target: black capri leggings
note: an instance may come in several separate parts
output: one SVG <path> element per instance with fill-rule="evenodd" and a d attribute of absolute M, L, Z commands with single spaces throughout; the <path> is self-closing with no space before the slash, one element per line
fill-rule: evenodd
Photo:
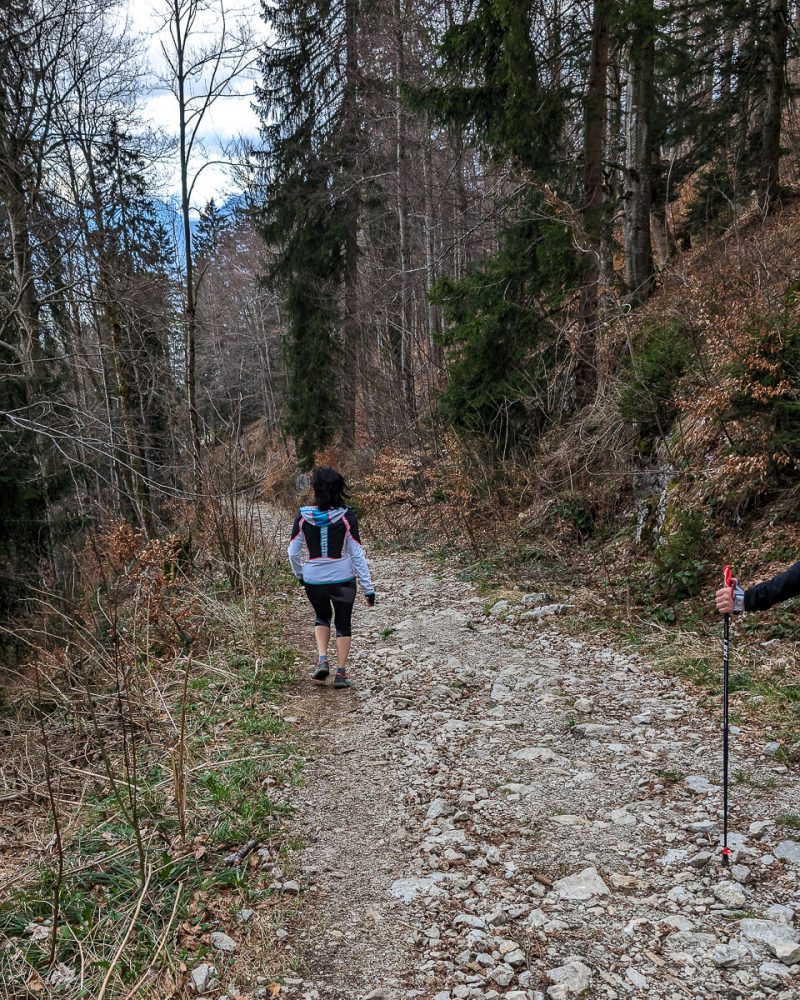
<path fill-rule="evenodd" d="M 356 594 L 356 584 L 353 580 L 340 583 L 326 584 L 305 584 L 305 591 L 316 613 L 315 625 L 329 627 L 333 616 L 335 624 L 335 632 L 337 637 L 349 637 L 352 633 L 352 612 Z"/>

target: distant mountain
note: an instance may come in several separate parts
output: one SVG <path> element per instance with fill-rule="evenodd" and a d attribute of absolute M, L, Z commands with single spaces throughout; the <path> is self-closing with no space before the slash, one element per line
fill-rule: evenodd
<path fill-rule="evenodd" d="M 164 225 L 174 245 L 175 251 L 178 260 L 181 265 L 184 259 L 183 232 L 183 225 L 179 199 L 176 195 L 165 198 L 156 198 L 153 202 L 158 220 Z M 245 199 L 244 194 L 238 193 L 227 197 L 219 207 L 222 215 L 231 215 L 244 207 Z M 194 237 L 200 219 L 196 212 L 190 218 L 190 229 Z"/>

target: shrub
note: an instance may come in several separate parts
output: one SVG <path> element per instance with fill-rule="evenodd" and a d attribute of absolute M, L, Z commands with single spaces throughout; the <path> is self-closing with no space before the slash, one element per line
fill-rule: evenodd
<path fill-rule="evenodd" d="M 687 368 L 694 350 L 691 332 L 683 320 L 674 319 L 661 323 L 650 323 L 643 328 L 640 342 L 635 345 L 633 357 L 624 376 L 624 382 L 618 400 L 618 410 L 624 420 L 636 424 L 642 438 L 648 441 L 665 435 L 677 412 L 676 395 L 677 384 Z"/>
<path fill-rule="evenodd" d="M 726 370 L 734 386 L 728 406 L 719 412 L 720 423 L 738 422 L 738 433 L 732 435 L 734 463 L 759 469 L 763 478 L 779 484 L 793 483 L 800 478 L 800 323 L 794 314 L 800 289 L 792 286 L 785 296 L 783 306 L 778 315 L 752 324 L 746 345 Z"/>
<path fill-rule="evenodd" d="M 655 566 L 658 575 L 655 584 L 655 591 L 661 598 L 676 600 L 696 596 L 700 590 L 709 567 L 709 561 L 703 555 L 707 539 L 703 517 L 699 513 L 685 511 L 677 514 L 672 520 L 671 529 L 655 551 Z"/>
<path fill-rule="evenodd" d="M 567 524 L 582 540 L 592 535 L 595 529 L 596 506 L 586 499 L 579 496 L 569 496 L 557 503 L 551 510 L 549 521 L 554 525 L 559 521 Z"/>

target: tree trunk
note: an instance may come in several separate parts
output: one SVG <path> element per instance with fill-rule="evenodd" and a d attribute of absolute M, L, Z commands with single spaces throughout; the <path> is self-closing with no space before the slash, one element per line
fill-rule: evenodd
<path fill-rule="evenodd" d="M 767 47 L 765 111 L 763 124 L 760 181 L 760 206 L 765 215 L 778 195 L 782 105 L 786 64 L 788 25 L 788 0 L 770 0 L 770 15 L 767 38 Z"/>
<path fill-rule="evenodd" d="M 108 282 L 103 282 L 103 290 L 113 350 L 114 367 L 122 414 L 123 427 L 127 451 L 127 474 L 125 478 L 130 480 L 131 492 L 139 522 L 148 537 L 153 537 L 154 525 L 150 492 L 145 476 L 145 467 L 143 459 L 144 448 L 137 422 L 137 400 L 134 386 L 135 374 L 131 369 L 130 356 L 130 347 L 118 317 L 114 293 Z"/>
<path fill-rule="evenodd" d="M 650 218 L 652 198 L 652 134 L 653 86 L 655 44 L 653 20 L 653 1 L 648 0 L 633 27 L 629 56 L 629 72 L 626 97 L 626 149 L 624 234 L 626 282 L 630 298 L 635 303 L 645 302 L 651 288 L 653 269 L 650 228 Z"/>
<path fill-rule="evenodd" d="M 433 168 L 431 142 L 428 138 L 425 145 L 423 164 L 425 230 L 425 248 L 428 338 L 430 362 L 438 370 L 442 365 L 442 349 L 438 338 L 441 332 L 441 321 L 440 308 L 429 301 L 436 278 L 436 258 L 435 231 L 433 215 Z"/>
<path fill-rule="evenodd" d="M 356 437 L 356 406 L 358 375 L 359 336 L 358 325 L 358 240 L 359 196 L 355 172 L 355 149 L 357 138 L 357 73 L 358 69 L 357 36 L 358 0 L 345 0 L 345 23 L 346 59 L 343 106 L 345 161 L 351 168 L 342 179 L 346 186 L 345 201 L 344 268 L 344 311 L 342 329 L 342 406 L 340 426 L 340 444 L 345 451 L 354 448 Z"/>
<path fill-rule="evenodd" d="M 198 496 L 202 493 L 203 487 L 199 425 L 196 396 L 196 311 L 192 241 L 191 237 L 186 108 L 186 100 L 185 36 L 176 5 L 176 12 L 174 22 L 179 114 L 179 144 L 181 187 L 181 205 L 185 266 L 185 379 L 193 473 L 193 489 Z"/>
<path fill-rule="evenodd" d="M 624 143 L 622 125 L 622 99 L 623 91 L 620 60 L 621 46 L 616 43 L 609 57 L 607 94 L 606 155 L 611 164 L 608 182 L 608 199 L 611 206 L 616 206 L 622 203 L 622 188 L 619 165 L 624 161 Z M 613 219 L 606 219 L 606 229 L 601 246 L 601 271 L 602 283 L 610 289 L 615 284 L 614 259 Z"/>
<path fill-rule="evenodd" d="M 4 192 L 11 239 L 11 252 L 16 300 L 14 314 L 19 323 L 23 344 L 20 354 L 22 370 L 26 379 L 25 389 L 28 405 L 37 402 L 37 384 L 43 373 L 43 355 L 39 329 L 41 308 L 34 280 L 32 251 L 29 224 L 31 199 L 26 191 L 23 177 L 11 163 L 7 163 L 5 174 L 12 179 Z M 54 478 L 53 455 L 49 443 L 40 435 L 36 435 L 34 461 L 43 503 L 47 528 L 44 544 L 54 582 L 60 586 L 64 583 L 63 568 L 55 550 L 54 514 L 49 485 Z"/>
<path fill-rule="evenodd" d="M 404 429 L 409 429 L 416 420 L 416 406 L 413 367 L 413 341 L 409 305 L 408 282 L 408 270 L 410 261 L 407 180 L 407 135 L 405 110 L 401 94 L 401 85 L 405 77 L 405 64 L 403 0 L 393 0 L 395 43 L 395 91 L 397 206 L 399 249 L 400 312 L 399 318 L 400 334 L 400 370 L 403 405 Z"/>
<path fill-rule="evenodd" d="M 597 388 L 596 341 L 599 325 L 598 295 L 604 224 L 604 178 L 603 167 L 607 104 L 607 83 L 609 48 L 609 0 L 595 0 L 593 9 L 591 54 L 587 92 L 584 113 L 584 200 L 583 215 L 588 245 L 588 265 L 581 296 L 581 312 L 582 324 L 577 345 L 575 375 L 576 406 L 586 405 L 593 399 Z"/>

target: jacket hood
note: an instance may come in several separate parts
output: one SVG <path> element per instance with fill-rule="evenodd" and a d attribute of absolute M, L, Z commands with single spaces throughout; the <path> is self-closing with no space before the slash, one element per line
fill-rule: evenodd
<path fill-rule="evenodd" d="M 300 513 L 305 521 L 319 527 L 323 527 L 334 524 L 341 520 L 347 512 L 347 508 L 338 508 L 322 511 L 313 506 L 305 506 L 300 508 Z"/>

